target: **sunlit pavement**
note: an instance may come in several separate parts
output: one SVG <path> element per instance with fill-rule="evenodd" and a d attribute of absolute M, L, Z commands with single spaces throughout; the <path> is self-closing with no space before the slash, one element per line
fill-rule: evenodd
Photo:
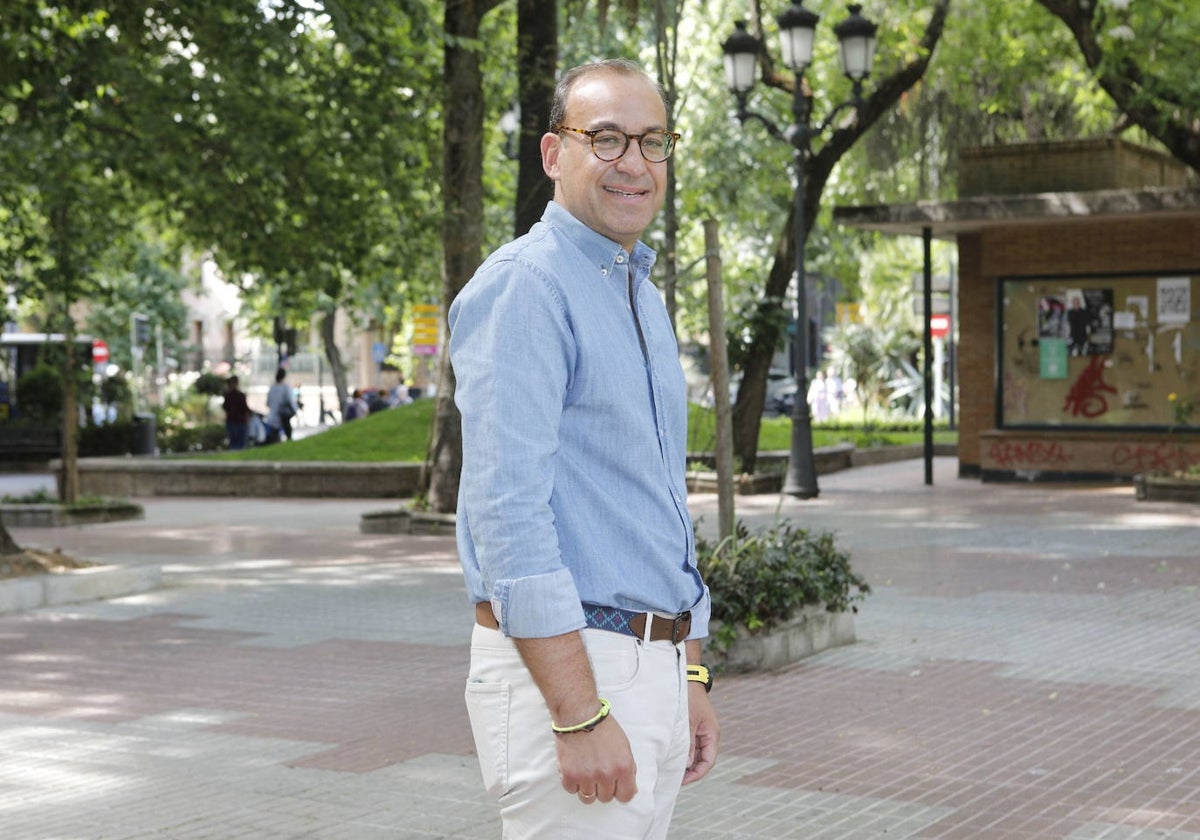
<path fill-rule="evenodd" d="M 938 459 L 933 487 L 923 485 L 923 464 L 911 461 L 822 476 L 819 498 L 737 497 L 738 515 L 755 526 L 783 516 L 815 530 L 832 530 L 874 589 L 856 618 L 859 641 L 775 673 L 720 678 L 713 694 L 724 728 L 721 761 L 709 778 L 684 790 L 671 838 L 697 838 L 1133 840 L 1200 837 L 1200 507 L 1135 501 L 1131 487 L 984 484 L 955 478 L 955 460 Z M 483 794 L 461 700 L 471 622 L 450 537 L 361 535 L 359 515 L 393 503 L 377 500 L 255 500 L 237 499 L 142 499 L 146 520 L 64 529 L 13 529 L 21 544 L 55 547 L 99 562 L 162 564 L 164 589 L 120 600 L 0 616 L 0 837 L 4 840 L 231 840 L 235 838 L 498 838 L 498 821 Z M 716 526 L 715 496 L 695 496 L 691 506 L 707 531 Z"/>

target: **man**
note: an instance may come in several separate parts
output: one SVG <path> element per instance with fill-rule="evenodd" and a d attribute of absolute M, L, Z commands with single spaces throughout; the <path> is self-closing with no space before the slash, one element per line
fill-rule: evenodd
<path fill-rule="evenodd" d="M 229 377 L 226 381 L 226 390 L 223 400 L 223 408 L 226 419 L 227 434 L 230 450 L 241 450 L 246 448 L 247 443 L 250 414 L 246 396 L 239 388 L 239 379 L 236 375 Z"/>
<path fill-rule="evenodd" d="M 268 442 L 277 442 L 283 437 L 290 441 L 293 434 L 291 423 L 297 409 L 293 390 L 285 381 L 287 373 L 286 369 L 278 368 L 275 377 L 275 383 L 269 388 L 266 399 L 268 411 L 267 424 L 271 430 L 268 434 Z"/>
<path fill-rule="evenodd" d="M 549 130 L 541 140 L 543 167 L 554 183 L 554 198 L 533 230 L 490 256 L 448 312 L 457 403 L 462 414 L 463 462 L 457 524 L 460 557 L 476 615 L 466 697 L 486 787 L 500 800 L 505 838 L 665 838 L 680 785 L 700 779 L 714 764 L 720 732 L 706 692 L 712 681 L 698 664 L 710 614 L 708 591 L 698 573 L 685 489 L 686 390 L 673 331 L 660 297 L 648 279 L 655 255 L 639 238 L 663 204 L 667 162 L 679 135 L 668 133 L 662 92 L 635 63 L 610 61 L 569 70 L 557 85 Z"/>
<path fill-rule="evenodd" d="M 1091 313 L 1085 308 L 1082 294 L 1077 294 L 1072 298 L 1067 316 L 1069 331 L 1069 353 L 1074 356 L 1083 355 L 1088 355 L 1088 343 L 1090 339 L 1091 327 Z"/>

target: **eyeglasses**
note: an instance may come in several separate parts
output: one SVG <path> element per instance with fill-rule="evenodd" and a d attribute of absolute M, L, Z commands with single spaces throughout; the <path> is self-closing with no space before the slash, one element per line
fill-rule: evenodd
<path fill-rule="evenodd" d="M 616 161 L 624 156 L 632 140 L 637 140 L 639 150 L 644 159 L 650 162 L 659 163 L 666 161 L 672 154 L 676 143 L 681 138 L 681 133 L 662 131 L 653 131 L 640 134 L 627 134 L 622 131 L 610 128 L 587 130 L 565 126 L 560 123 L 553 126 L 551 132 L 569 131 L 589 137 L 593 154 L 599 159 L 606 162 Z"/>

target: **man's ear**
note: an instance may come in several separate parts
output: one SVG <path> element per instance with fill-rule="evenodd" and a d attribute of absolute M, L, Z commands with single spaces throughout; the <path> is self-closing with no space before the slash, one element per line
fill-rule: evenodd
<path fill-rule="evenodd" d="M 558 157 L 562 149 L 562 140 L 560 135 L 548 132 L 542 136 L 540 147 L 544 172 L 552 181 L 557 181 L 559 177 Z"/>

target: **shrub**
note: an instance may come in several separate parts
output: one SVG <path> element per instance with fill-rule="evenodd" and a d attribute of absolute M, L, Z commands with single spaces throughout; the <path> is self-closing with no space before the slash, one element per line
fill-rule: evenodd
<path fill-rule="evenodd" d="M 870 593 L 870 586 L 851 569 L 849 554 L 837 548 L 832 533 L 813 534 L 784 521 L 758 534 L 751 534 L 740 520 L 732 536 L 715 544 L 696 534 L 698 567 L 711 591 L 712 618 L 724 624 L 716 638 L 718 644 L 731 642 L 736 633 L 736 625 L 743 625 L 752 633 L 765 632 L 790 619 L 806 605 L 822 604 L 831 612 L 856 611 L 855 603 Z"/>
<path fill-rule="evenodd" d="M 128 380 L 123 374 L 106 378 L 101 382 L 99 393 L 101 401 L 106 405 L 116 408 L 116 416 L 122 420 L 129 420 L 133 414 L 133 390 Z"/>
<path fill-rule="evenodd" d="M 226 385 L 226 378 L 210 371 L 199 373 L 191 388 L 198 394 L 212 396 L 220 396 L 224 394 Z"/>
<path fill-rule="evenodd" d="M 61 418 L 64 395 L 62 377 L 59 371 L 45 364 L 38 364 L 31 370 L 21 376 L 16 385 L 16 396 L 18 408 L 23 417 L 49 422 L 57 421 Z"/>
<path fill-rule="evenodd" d="M 112 423 L 101 425 L 86 425 L 79 429 L 79 454 L 83 457 L 107 456 L 129 454 L 132 449 L 134 431 L 132 420 L 119 420 Z"/>
<path fill-rule="evenodd" d="M 157 444 L 161 453 L 190 453 L 222 450 L 225 446 L 226 430 L 224 424 L 205 424 L 201 425 L 180 425 L 158 429 Z"/>

